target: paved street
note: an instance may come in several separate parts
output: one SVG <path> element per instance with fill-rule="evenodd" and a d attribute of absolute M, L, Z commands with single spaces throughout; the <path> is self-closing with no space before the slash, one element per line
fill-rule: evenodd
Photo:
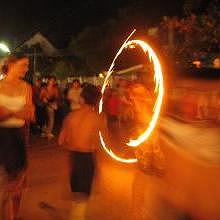
<path fill-rule="evenodd" d="M 22 202 L 22 219 L 27 220 L 43 219 L 48 220 L 54 219 L 60 220 L 65 219 L 88 219 L 94 220 L 101 219 L 112 220 L 137 219 L 154 220 L 191 219 L 215 220 L 220 219 L 220 211 L 217 206 L 220 202 L 220 191 L 219 187 L 220 173 L 220 168 L 216 162 L 217 152 L 215 155 L 215 164 L 211 163 L 195 153 L 195 150 L 191 151 L 189 147 L 182 147 L 191 141 L 195 132 L 187 133 L 189 139 L 178 144 L 175 140 L 177 138 L 176 129 L 171 130 L 171 126 L 177 126 L 179 132 L 184 134 L 184 130 L 187 125 L 184 125 L 169 119 L 164 119 L 160 125 L 160 145 L 166 157 L 166 171 L 164 176 L 148 175 L 139 170 L 138 165 L 130 165 L 120 164 L 112 160 L 100 150 L 97 155 L 97 173 L 94 183 L 93 192 L 86 209 L 85 204 L 81 204 L 74 202 L 74 198 L 69 191 L 68 180 L 68 153 L 57 146 L 55 140 L 48 142 L 44 139 L 33 137 L 31 146 L 28 148 L 29 156 L 29 183 Z M 83 210 L 85 210 L 84 218 L 82 216 Z M 169 125 L 169 130 L 165 125 Z M 186 130 L 190 130 L 187 126 Z M 212 142 L 214 137 L 211 137 Z"/>

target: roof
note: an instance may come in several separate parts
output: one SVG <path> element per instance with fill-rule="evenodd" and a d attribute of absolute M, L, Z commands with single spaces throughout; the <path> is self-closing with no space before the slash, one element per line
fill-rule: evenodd
<path fill-rule="evenodd" d="M 45 55 L 50 56 L 57 56 L 59 53 L 58 49 L 41 33 L 39 32 L 37 32 L 28 39 L 18 46 L 15 50 L 21 49 L 22 47 L 27 46 L 29 48 L 35 45 L 39 45 Z"/>

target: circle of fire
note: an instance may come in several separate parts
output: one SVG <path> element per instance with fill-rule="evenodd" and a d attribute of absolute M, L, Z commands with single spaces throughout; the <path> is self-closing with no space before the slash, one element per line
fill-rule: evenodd
<path fill-rule="evenodd" d="M 148 128 L 141 134 L 135 139 L 131 140 L 127 143 L 127 146 L 133 147 L 137 147 L 148 139 L 155 127 L 158 119 L 159 117 L 160 111 L 162 104 L 164 92 L 163 79 L 162 69 L 158 58 L 156 54 L 150 46 L 145 42 L 141 40 L 130 40 L 129 42 L 129 39 L 133 34 L 136 30 L 134 30 L 125 41 L 119 50 L 114 59 L 107 73 L 107 75 L 104 81 L 101 92 L 102 92 L 102 98 L 100 99 L 99 106 L 99 114 L 103 113 L 102 112 L 103 102 L 103 96 L 106 87 L 109 82 L 109 79 L 113 71 L 114 66 L 117 59 L 124 49 L 128 47 L 132 48 L 138 45 L 140 46 L 146 55 L 147 56 L 148 54 L 149 60 L 153 62 L 154 68 L 154 75 L 155 87 L 154 91 L 157 95 L 157 96 L 153 109 L 153 114 L 150 121 Z M 118 156 L 108 147 L 106 145 L 102 136 L 101 130 L 100 132 L 99 130 L 99 135 L 101 144 L 106 153 L 112 157 L 114 159 L 120 162 L 127 163 L 133 163 L 137 162 L 137 158 L 123 158 Z"/>

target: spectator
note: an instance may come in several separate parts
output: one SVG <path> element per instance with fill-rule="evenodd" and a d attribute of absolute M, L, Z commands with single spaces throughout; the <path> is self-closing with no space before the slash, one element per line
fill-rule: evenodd
<path fill-rule="evenodd" d="M 72 83 L 72 84 L 69 90 L 67 96 L 68 101 L 69 99 L 70 105 L 70 109 L 73 110 L 79 109 L 80 107 L 79 98 L 80 100 L 81 87 L 80 83 L 78 79 L 75 79 Z"/>
<path fill-rule="evenodd" d="M 47 138 L 50 139 L 54 137 L 54 134 L 52 133 L 54 126 L 55 116 L 55 112 L 58 108 L 58 105 L 60 101 L 60 95 L 56 82 L 56 78 L 53 76 L 51 76 L 48 81 L 47 86 L 41 90 L 40 97 L 41 102 L 46 106 L 47 120 L 47 122 L 44 127 L 44 131 L 42 132 L 42 136 Z"/>
<path fill-rule="evenodd" d="M 4 79 L 0 81 L 0 137 L 1 141 L 0 154 L 0 219 L 5 220 L 14 219 L 18 219 L 21 198 L 25 183 L 26 177 L 26 170 L 27 164 L 25 146 L 25 124 L 34 120 L 34 106 L 32 102 L 32 89 L 26 82 L 22 80 L 28 70 L 29 60 L 25 55 L 15 54 L 9 56 L 3 68 L 6 75 Z"/>

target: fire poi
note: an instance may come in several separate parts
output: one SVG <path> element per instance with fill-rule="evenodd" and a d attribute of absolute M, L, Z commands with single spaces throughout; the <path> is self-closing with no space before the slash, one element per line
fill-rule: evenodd
<path fill-rule="evenodd" d="M 134 30 L 128 37 L 123 44 L 117 53 L 108 71 L 101 90 L 102 96 L 99 103 L 99 114 L 101 114 L 103 109 L 103 95 L 107 86 L 109 82 L 109 79 L 114 70 L 115 63 L 120 54 L 124 51 L 123 50 L 129 47 L 135 48 L 136 46 L 140 46 L 141 48 L 149 59 L 153 62 L 154 70 L 154 75 L 155 87 L 154 92 L 156 95 L 156 100 L 153 109 L 153 114 L 150 120 L 149 126 L 135 139 L 132 139 L 128 141 L 127 146 L 132 147 L 137 147 L 143 143 L 146 142 L 149 137 L 154 129 L 158 120 L 162 104 L 164 92 L 163 78 L 162 69 L 158 58 L 156 54 L 152 48 L 145 42 L 141 40 L 129 40 L 136 30 Z M 104 149 L 106 153 L 114 159 L 120 162 L 127 163 L 133 163 L 137 162 L 137 158 L 123 158 L 119 156 L 118 156 L 107 146 L 106 145 L 101 131 L 99 131 L 99 135 L 102 148 Z"/>

